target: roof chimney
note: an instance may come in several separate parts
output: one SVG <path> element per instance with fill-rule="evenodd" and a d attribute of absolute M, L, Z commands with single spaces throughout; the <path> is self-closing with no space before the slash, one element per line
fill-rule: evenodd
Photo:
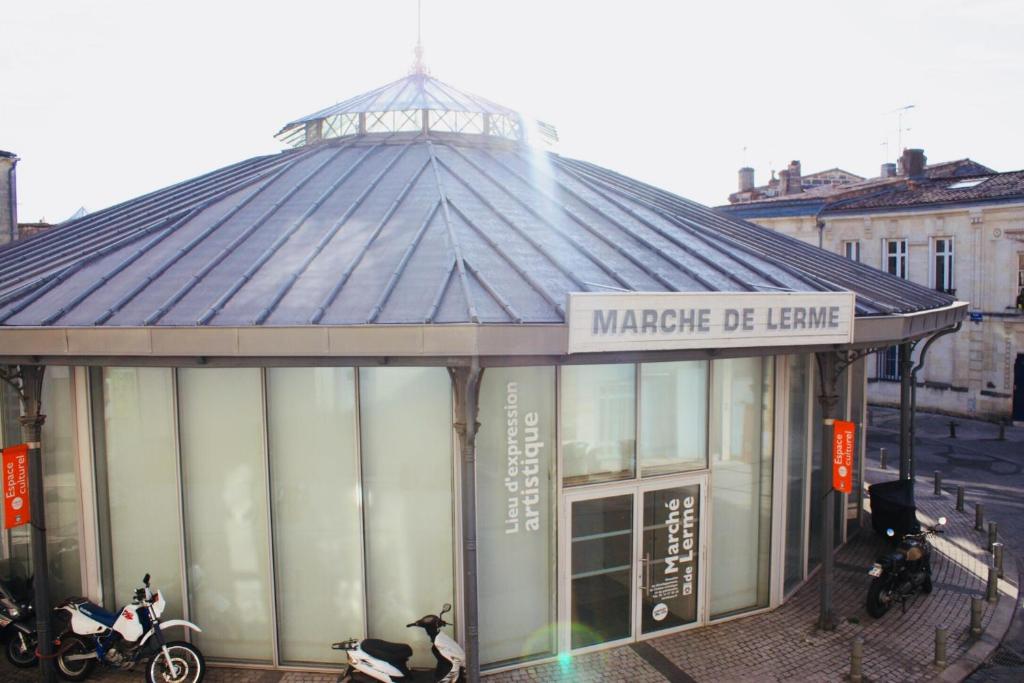
<path fill-rule="evenodd" d="M 16 191 L 15 172 L 15 167 L 19 159 L 12 153 L 0 150 L 0 245 L 17 239 Z"/>
<path fill-rule="evenodd" d="M 924 172 L 924 168 L 926 164 L 926 158 L 923 149 L 904 149 L 901 157 L 899 161 L 900 169 L 900 174 L 907 177 L 914 178 L 922 176 Z"/>
<path fill-rule="evenodd" d="M 785 195 L 797 194 L 802 192 L 801 163 L 797 160 L 792 160 L 789 164 L 786 170 L 780 171 L 780 194 Z"/>
<path fill-rule="evenodd" d="M 751 190 L 754 188 L 754 169 L 749 167 L 744 167 L 739 170 L 739 191 L 743 192 Z"/>
<path fill-rule="evenodd" d="M 886 178 L 895 177 L 897 174 L 897 165 L 894 163 L 888 162 L 890 163 L 883 163 L 881 166 L 880 178 Z"/>

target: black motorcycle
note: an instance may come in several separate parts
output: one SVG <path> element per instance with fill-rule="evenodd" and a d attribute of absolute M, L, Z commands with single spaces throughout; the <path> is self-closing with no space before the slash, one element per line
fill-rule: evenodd
<path fill-rule="evenodd" d="M 11 560 L 0 561 L 0 640 L 3 644 L 6 657 L 10 663 L 19 668 L 31 667 L 38 663 L 36 655 L 37 644 L 33 622 L 34 612 L 32 582 L 31 577 L 25 577 L 25 573 L 15 561 Z"/>
<path fill-rule="evenodd" d="M 869 615 L 875 618 L 881 617 L 896 603 L 900 603 L 903 610 L 906 610 L 906 602 L 915 595 L 919 593 L 929 594 L 932 590 L 932 582 L 930 558 L 931 554 L 930 535 L 942 532 L 941 528 L 946 522 L 946 517 L 940 517 L 937 525 L 918 532 L 906 534 L 894 549 L 879 556 L 868 573 L 873 579 L 869 588 L 866 601 L 866 608 Z M 890 528 L 886 533 L 891 539 L 895 536 L 894 530 Z"/>

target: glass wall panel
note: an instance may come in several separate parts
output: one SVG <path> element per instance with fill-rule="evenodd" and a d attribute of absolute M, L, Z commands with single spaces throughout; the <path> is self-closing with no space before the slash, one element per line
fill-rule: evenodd
<path fill-rule="evenodd" d="M 561 369 L 561 396 L 563 475 L 566 485 L 570 485 L 609 480 L 633 478 L 635 470 L 635 366 L 631 364 L 615 365 L 564 366 Z"/>
<path fill-rule="evenodd" d="M 707 419 L 708 361 L 674 362 L 641 364 L 640 432 L 638 446 L 642 476 L 706 468 L 707 459 Z"/>
<path fill-rule="evenodd" d="M 807 481 L 809 413 L 809 396 L 812 382 L 810 356 L 801 354 L 788 356 L 788 393 L 787 487 L 784 588 L 787 593 L 799 584 L 803 578 L 804 563 L 806 552 L 807 532 L 804 514 L 805 496 Z"/>
<path fill-rule="evenodd" d="M 179 512 L 172 370 L 165 368 L 103 368 L 102 373 L 104 452 L 95 456 L 104 459 L 108 492 L 110 549 L 110 559 L 112 595 L 103 597 L 115 609 L 128 601 L 146 573 L 151 573 L 153 583 L 168 601 L 163 618 L 182 618 L 182 609 Z"/>
<path fill-rule="evenodd" d="M 860 514 L 862 509 L 863 495 L 864 436 L 866 432 L 865 404 L 864 400 L 866 387 L 865 380 L 865 359 L 861 358 L 848 368 L 851 387 L 850 420 L 855 423 L 854 469 L 853 488 L 852 494 L 848 498 L 848 537 L 851 532 L 860 526 Z"/>
<path fill-rule="evenodd" d="M 79 547 L 79 522 L 80 500 L 77 466 L 76 420 L 74 410 L 72 368 L 61 366 L 48 366 L 45 371 L 42 392 L 42 413 L 47 416 L 42 429 L 42 462 L 44 475 L 45 511 L 47 530 L 47 548 L 50 577 L 50 590 L 55 602 L 69 595 L 81 595 L 82 589 Z M 18 527 L 23 538 L 28 536 L 29 525 Z"/>
<path fill-rule="evenodd" d="M 484 374 L 480 397 L 480 428 L 477 439 L 479 603 L 481 661 L 486 664 L 507 663 L 556 653 L 555 525 L 556 491 L 554 474 L 555 432 L 554 367 L 528 367 L 524 368 L 488 368 Z"/>
<path fill-rule="evenodd" d="M 285 663 L 337 663 L 341 660 L 326 646 L 330 642 L 358 636 L 363 632 L 363 596 L 359 473 L 355 442 L 355 381 L 353 368 L 275 368 L 267 370 L 267 402 L 277 586 L 277 612 L 281 661 Z"/>
<path fill-rule="evenodd" d="M 414 650 L 413 664 L 431 666 L 436 662 L 429 651 L 429 641 L 421 629 L 406 629 L 406 624 L 428 613 L 437 613 L 443 603 L 454 603 L 453 568 L 453 459 L 451 383 L 446 369 L 433 367 L 360 368 L 360 409 L 364 487 L 368 628 L 373 637 L 410 643 Z"/>
<path fill-rule="evenodd" d="M 812 457 L 810 515 L 809 526 L 810 534 L 808 552 L 809 572 L 820 564 L 822 559 L 821 547 L 823 531 L 821 520 L 822 501 L 825 491 L 822 475 L 823 460 L 822 447 L 823 418 L 820 403 L 818 399 L 821 393 L 820 373 L 816 362 L 812 362 L 811 369 L 814 378 L 813 385 L 815 389 L 814 399 L 812 403 Z"/>
<path fill-rule="evenodd" d="M 773 362 L 771 358 L 740 358 L 713 361 L 710 429 L 712 524 L 710 586 L 710 609 L 713 618 L 768 605 L 770 581 L 771 499 L 771 476 L 773 420 Z"/>
<path fill-rule="evenodd" d="M 261 374 L 259 369 L 181 369 L 178 374 L 181 451 L 185 507 L 190 616 L 204 631 L 193 638 L 208 657 L 267 662 L 272 658 L 273 626 L 270 593 L 267 493 Z"/>

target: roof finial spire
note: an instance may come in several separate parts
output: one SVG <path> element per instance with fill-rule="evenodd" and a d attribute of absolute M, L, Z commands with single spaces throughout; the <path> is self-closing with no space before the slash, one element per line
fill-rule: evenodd
<path fill-rule="evenodd" d="M 411 72 L 415 74 L 427 74 L 427 69 L 423 62 L 423 50 L 421 38 L 422 12 L 422 0 L 417 0 L 417 42 L 414 50 L 415 60 Z"/>

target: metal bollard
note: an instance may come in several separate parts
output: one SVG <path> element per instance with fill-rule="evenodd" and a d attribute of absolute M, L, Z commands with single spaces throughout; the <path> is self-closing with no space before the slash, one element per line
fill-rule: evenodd
<path fill-rule="evenodd" d="M 934 664 L 938 667 L 945 668 L 947 664 L 947 657 L 946 653 L 947 647 L 947 626 L 936 626 L 935 633 L 935 651 Z"/>
<path fill-rule="evenodd" d="M 851 656 L 851 665 L 849 679 L 850 683 L 862 683 L 863 679 L 862 671 L 863 651 L 863 639 L 860 637 L 854 638 Z"/>
<path fill-rule="evenodd" d="M 963 486 L 958 486 L 957 489 L 956 507 L 956 511 L 960 512 L 964 512 L 965 508 L 964 506 L 965 502 L 964 500 L 965 492 Z"/>
<path fill-rule="evenodd" d="M 879 450 L 880 469 L 885 470 L 887 469 L 887 450 L 885 447 L 881 447 Z"/>
<path fill-rule="evenodd" d="M 992 546 L 993 560 L 997 571 L 997 575 L 1000 579 L 1004 577 L 1003 565 L 1004 557 L 1004 544 L 997 542 Z"/>
<path fill-rule="evenodd" d="M 956 429 L 957 423 L 951 420 L 949 423 L 949 438 L 956 438 Z"/>
<path fill-rule="evenodd" d="M 980 597 L 972 596 L 970 606 L 971 613 L 970 630 L 971 637 L 978 637 L 983 634 L 982 621 L 982 601 Z"/>
<path fill-rule="evenodd" d="M 976 509 L 975 530 L 982 531 L 984 530 L 984 517 L 983 506 L 981 503 L 977 503 L 975 507 Z"/>
<path fill-rule="evenodd" d="M 941 472 L 938 470 L 934 470 L 934 495 L 941 496 L 942 476 Z"/>
<path fill-rule="evenodd" d="M 988 523 L 988 550 L 990 553 L 993 552 L 993 547 L 997 540 L 998 535 L 997 532 L 997 523 L 993 521 Z"/>
<path fill-rule="evenodd" d="M 1005 433 L 1007 424 L 1005 420 L 1001 420 L 999 423 L 999 433 L 997 437 L 999 441 L 1005 441 L 1006 439 Z"/>
<path fill-rule="evenodd" d="M 986 597 L 989 603 L 996 603 L 998 600 L 998 578 L 996 566 L 990 565 L 988 568 L 988 576 Z"/>

